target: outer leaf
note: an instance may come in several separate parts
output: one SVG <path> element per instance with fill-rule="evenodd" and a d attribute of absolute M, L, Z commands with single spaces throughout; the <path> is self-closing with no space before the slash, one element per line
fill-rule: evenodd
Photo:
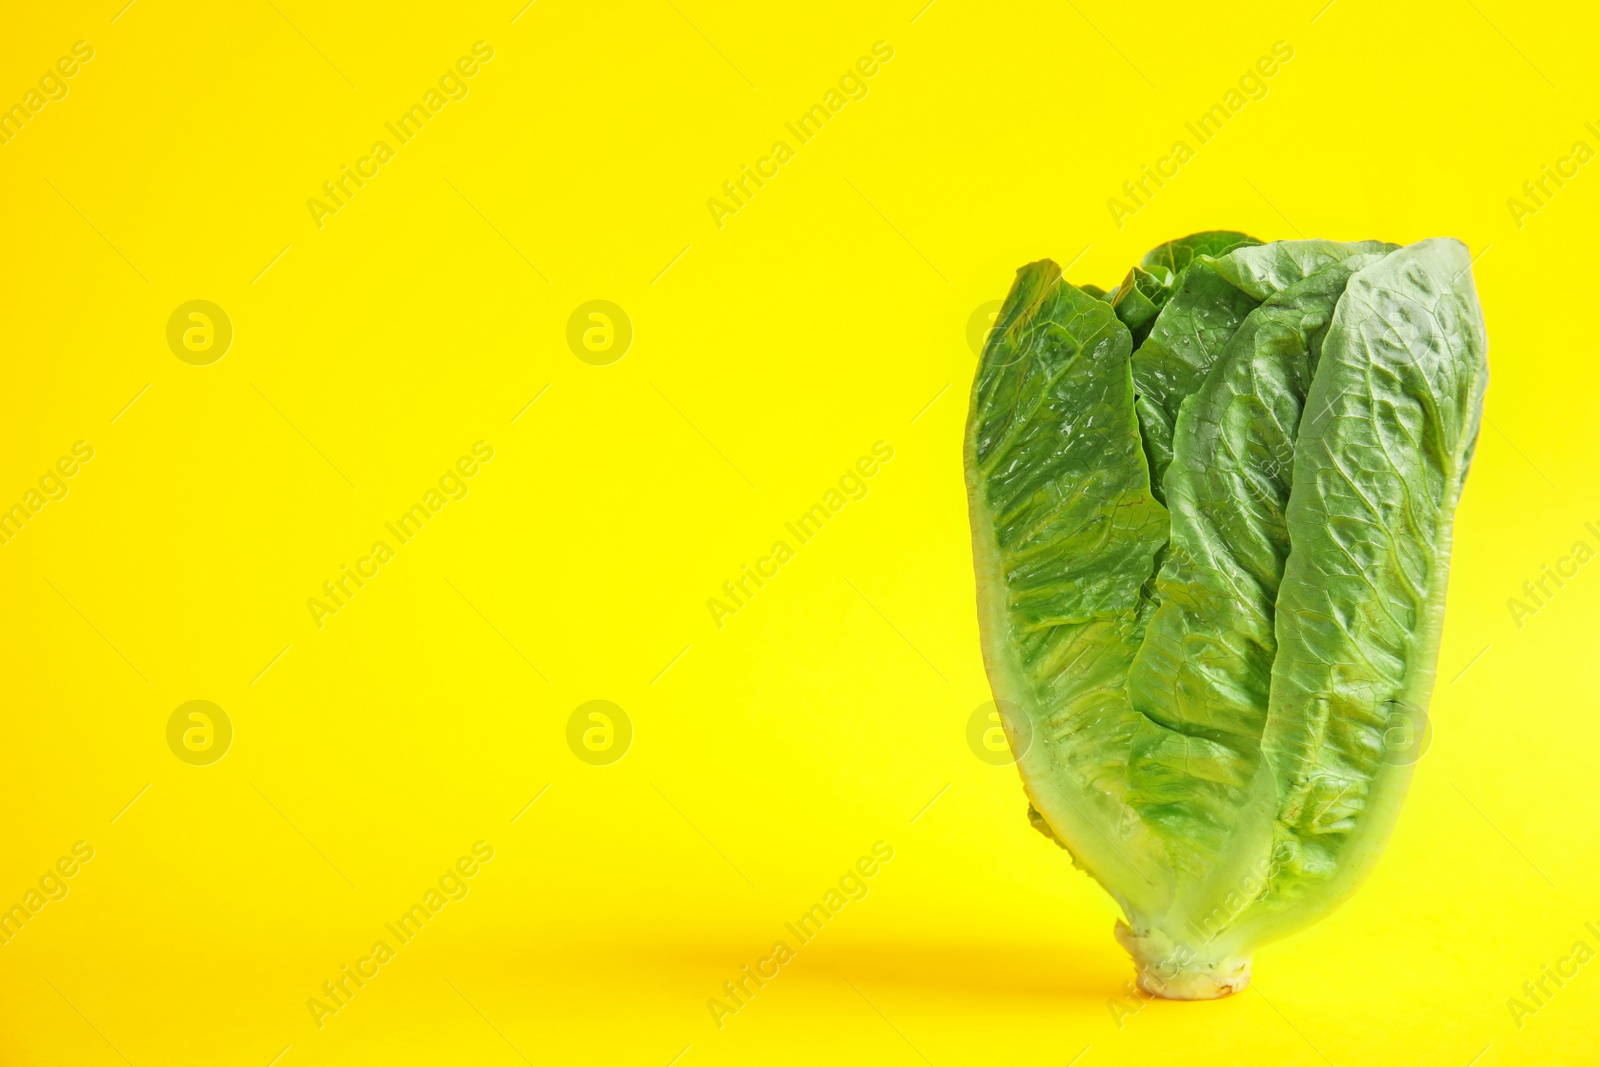
<path fill-rule="evenodd" d="M 1322 240 L 1277 241 L 1250 248 L 1242 248 L 1216 264 L 1218 272 L 1231 284 L 1259 300 L 1263 300 L 1318 271 L 1358 254 L 1392 252 L 1400 246 L 1377 241 L 1339 242 Z"/>
<path fill-rule="evenodd" d="M 1262 244 L 1258 239 L 1238 231 L 1217 230 L 1196 233 L 1164 243 L 1147 253 L 1141 260 L 1141 267 L 1165 266 L 1175 274 L 1182 272 L 1194 259 L 1204 256 L 1214 258 L 1222 257 L 1236 249 Z"/>
<path fill-rule="evenodd" d="M 1163 481 L 1172 456 L 1171 441 L 1180 403 L 1198 388 L 1218 354 L 1252 309 L 1273 293 L 1355 254 L 1394 247 L 1375 242 L 1344 243 L 1321 241 L 1277 242 L 1265 245 L 1243 244 L 1215 258 L 1202 252 L 1200 243 L 1184 247 L 1183 242 L 1211 236 L 1203 234 L 1164 246 L 1147 255 L 1185 262 L 1184 275 L 1132 360 L 1141 429 L 1158 499 L 1165 500 Z"/>
<path fill-rule="evenodd" d="M 1032 804 L 1056 837 L 1134 916 L 1157 911 L 1167 892 L 1159 848 L 1125 804 L 1124 763 L 1136 718 L 1126 700 L 1125 679 L 1143 631 L 1138 612 L 1140 588 L 1152 574 L 1154 554 L 1166 539 L 1166 513 L 1152 497 L 1134 415 L 1129 336 L 1109 305 L 1062 281 L 1056 264 L 1043 260 L 1020 270 L 977 371 L 969 418 L 966 464 L 977 576 L 979 616 L 988 673 Z"/>
<path fill-rule="evenodd" d="M 1290 545 L 1284 512 L 1289 496 L 1295 435 L 1312 373 L 1311 356 L 1351 275 L 1382 256 L 1360 256 L 1320 272 L 1273 296 L 1248 316 L 1197 392 L 1181 406 L 1167 482 L 1172 544 L 1155 585 L 1160 606 L 1152 615 L 1129 681 L 1131 704 L 1148 720 L 1133 739 L 1128 778 L 1133 806 L 1168 840 L 1170 854 L 1190 880 L 1206 879 L 1235 840 L 1256 772 L 1274 654 L 1273 607 Z"/>
<path fill-rule="evenodd" d="M 1434 239 L 1404 248 L 1352 277 L 1330 328 L 1311 390 L 1295 453 L 1294 480 L 1287 516 L 1292 546 L 1277 604 L 1275 660 L 1263 750 L 1277 783 L 1279 803 L 1272 882 L 1267 896 L 1237 928 L 1233 938 L 1259 942 L 1314 920 L 1350 892 L 1370 868 L 1387 837 L 1411 774 L 1411 758 L 1385 744 L 1398 722 L 1419 729 L 1430 698 L 1444 608 L 1453 516 L 1479 421 L 1487 377 L 1486 342 L 1466 249 L 1457 241 Z"/>

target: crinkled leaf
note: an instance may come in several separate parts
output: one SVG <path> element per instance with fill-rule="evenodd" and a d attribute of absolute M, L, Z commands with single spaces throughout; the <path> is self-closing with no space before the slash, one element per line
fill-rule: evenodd
<path fill-rule="evenodd" d="M 1180 403 L 1200 386 L 1217 355 L 1260 301 L 1227 282 L 1208 259 L 1190 261 L 1176 290 L 1155 321 L 1148 336 L 1132 359 L 1132 372 L 1138 399 L 1138 412 L 1141 434 L 1157 499 L 1164 499 L 1163 480 L 1172 458 L 1172 435 Z"/>
<path fill-rule="evenodd" d="M 1144 343 L 1158 314 L 1181 282 L 1184 270 L 1197 258 L 1222 256 L 1235 249 L 1260 244 L 1257 239 L 1236 231 L 1206 231 L 1169 241 L 1148 252 L 1114 291 L 1111 299 L 1119 317 L 1130 330 L 1136 351 Z"/>
<path fill-rule="evenodd" d="M 1176 280 L 1174 273 L 1163 265 L 1150 268 L 1135 266 L 1118 287 L 1112 303 L 1118 317 L 1129 329 L 1134 346 L 1140 345 L 1149 329 L 1171 292 Z"/>
<path fill-rule="evenodd" d="M 1299 925 L 1315 918 L 1363 878 L 1388 833 L 1411 773 L 1411 755 L 1392 748 L 1397 723 L 1419 729 L 1431 694 L 1443 614 L 1454 511 L 1480 416 L 1487 375 L 1486 342 L 1466 248 L 1454 240 L 1433 239 L 1404 248 L 1352 277 L 1329 329 L 1297 442 L 1287 520 L 1292 545 L 1276 607 L 1277 644 L 1263 747 L 1278 786 L 1277 873 L 1258 923 Z"/>
<path fill-rule="evenodd" d="M 986 665 L 1001 711 L 1026 721 L 1006 721 L 1031 803 L 1074 857 L 1132 909 L 1151 907 L 1159 888 L 1142 826 L 1123 800 L 1125 757 L 1136 720 L 1126 698 L 1125 680 L 1142 632 L 1138 614 L 1140 588 L 1153 572 L 1153 556 L 1166 539 L 1166 512 L 1152 496 L 1133 409 L 1129 335 L 1108 305 L 1061 280 L 1058 266 L 1046 260 L 1021 269 L 979 367 L 970 409 L 966 461 Z"/>
<path fill-rule="evenodd" d="M 1299 240 L 1274 242 L 1238 250 L 1215 265 L 1219 274 L 1231 284 L 1261 301 L 1313 274 L 1357 254 L 1384 253 L 1395 251 L 1398 246 L 1378 241 L 1338 242 L 1322 240 Z"/>
<path fill-rule="evenodd" d="M 1173 856 L 1199 875 L 1214 867 L 1248 801 L 1257 764 L 1274 654 L 1273 607 L 1290 545 L 1284 514 L 1291 483 L 1295 434 L 1312 374 L 1311 351 L 1327 328 L 1350 275 L 1381 256 L 1362 256 L 1314 274 L 1271 298 L 1248 315 L 1195 394 L 1181 405 L 1167 483 L 1172 541 L 1155 586 L 1158 602 L 1129 677 L 1131 704 L 1147 719 L 1133 739 L 1128 774 L 1132 804 L 1166 837 Z"/>
<path fill-rule="evenodd" d="M 1245 316 L 1270 295 L 1352 255 L 1394 248 L 1379 242 L 1344 243 L 1324 241 L 1277 242 L 1261 245 L 1248 237 L 1217 256 L 1204 251 L 1207 237 L 1216 246 L 1241 235 L 1221 231 L 1173 241 L 1145 257 L 1158 256 L 1183 264 L 1183 276 L 1132 359 L 1141 430 L 1158 500 L 1165 500 L 1164 478 L 1172 457 L 1171 440 L 1180 404 L 1200 386 L 1219 352 L 1243 322 Z"/>
<path fill-rule="evenodd" d="M 1176 275 L 1185 269 L 1194 259 L 1203 256 L 1217 258 L 1225 255 L 1236 249 L 1262 244 L 1258 239 L 1238 231 L 1217 230 L 1200 232 L 1167 242 L 1154 248 L 1141 259 L 1141 267 L 1164 266 Z"/>

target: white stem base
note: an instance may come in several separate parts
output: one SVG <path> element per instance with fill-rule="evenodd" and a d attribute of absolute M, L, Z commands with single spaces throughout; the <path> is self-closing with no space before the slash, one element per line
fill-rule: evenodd
<path fill-rule="evenodd" d="M 1137 967 L 1138 987 L 1152 996 L 1176 1000 L 1200 1000 L 1217 999 L 1243 990 L 1250 983 L 1251 961 L 1249 957 L 1209 958 L 1203 951 L 1173 940 L 1162 931 L 1154 929 L 1138 933 L 1119 919 L 1114 930 L 1115 938 L 1130 953 Z"/>

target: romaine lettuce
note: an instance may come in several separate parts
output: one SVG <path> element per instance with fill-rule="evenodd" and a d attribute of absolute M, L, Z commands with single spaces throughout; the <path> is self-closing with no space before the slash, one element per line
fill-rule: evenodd
<path fill-rule="evenodd" d="M 1022 267 L 985 349 L 973 385 L 965 457 L 984 657 L 995 698 L 1017 750 L 1031 820 L 1116 898 L 1126 917 L 1116 928 L 1148 993 L 1180 999 L 1216 998 L 1244 987 L 1255 947 L 1318 919 L 1348 894 L 1371 867 L 1393 823 L 1414 762 L 1384 750 L 1397 714 L 1418 731 L 1427 712 L 1442 619 L 1452 517 L 1474 445 L 1487 376 L 1486 341 L 1465 246 L 1438 238 L 1403 248 L 1377 242 L 1290 241 L 1266 244 L 1226 231 L 1192 235 L 1154 249 L 1111 294 L 1068 284 L 1050 260 Z"/>

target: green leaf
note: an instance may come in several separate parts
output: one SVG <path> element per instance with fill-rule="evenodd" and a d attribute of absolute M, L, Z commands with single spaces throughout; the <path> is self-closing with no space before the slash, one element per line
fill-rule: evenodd
<path fill-rule="evenodd" d="M 1141 343 L 1175 283 L 1175 276 L 1168 268 L 1158 266 L 1152 269 L 1136 266 L 1130 270 L 1111 301 L 1118 317 L 1129 329 L 1135 346 Z"/>
<path fill-rule="evenodd" d="M 1262 300 L 1319 271 L 1359 254 L 1393 252 L 1398 246 L 1378 241 L 1338 242 L 1318 240 L 1276 242 L 1238 250 L 1216 264 L 1217 272 L 1231 284 L 1257 299 Z"/>
<path fill-rule="evenodd" d="M 1152 575 L 1154 554 L 1166 539 L 1167 513 L 1152 496 L 1133 409 L 1129 335 L 1108 304 L 1061 280 L 1058 266 L 1045 260 L 1021 269 L 977 370 L 969 417 L 966 462 L 985 660 L 1031 803 L 1073 856 L 1135 914 L 1154 909 L 1165 890 L 1148 835 L 1123 801 L 1127 743 L 1138 721 L 1127 702 L 1125 679 L 1143 631 L 1139 616 L 1140 588 Z"/>
<path fill-rule="evenodd" d="M 1143 442 L 1157 499 L 1164 499 L 1163 479 L 1172 459 L 1172 435 L 1180 403 L 1198 388 L 1221 350 L 1260 301 L 1230 284 L 1219 274 L 1212 260 L 1200 259 L 1188 263 L 1175 293 L 1163 308 L 1132 361 L 1132 373 L 1138 398 L 1138 414 Z"/>
<path fill-rule="evenodd" d="M 1248 315 L 1199 388 L 1180 408 L 1167 484 L 1172 540 L 1156 583 L 1156 608 L 1129 676 L 1132 706 L 1148 720 L 1134 737 L 1128 771 L 1131 803 L 1168 841 L 1170 853 L 1192 879 L 1204 878 L 1218 863 L 1251 797 L 1276 645 L 1273 633 L 1274 603 L 1290 546 L 1284 514 L 1290 491 L 1295 434 L 1312 376 L 1312 358 L 1350 276 L 1382 256 L 1359 256 L 1313 275 L 1271 297 Z"/>
<path fill-rule="evenodd" d="M 1387 837 L 1410 777 L 1413 754 L 1392 747 L 1397 724 L 1421 729 L 1431 693 L 1443 615 L 1454 512 L 1480 417 L 1487 377 L 1486 342 L 1466 248 L 1454 240 L 1434 239 L 1406 247 L 1354 276 L 1328 330 L 1296 447 L 1287 521 L 1292 545 L 1275 611 L 1279 653 L 1274 663 L 1263 749 L 1276 781 L 1279 807 L 1274 857 L 1278 869 L 1268 897 L 1240 936 L 1271 937 L 1313 920 L 1347 894 L 1369 869 Z"/>
<path fill-rule="evenodd" d="M 1228 239 L 1244 237 L 1224 230 L 1165 244 L 1148 255 L 1182 263 L 1183 276 L 1132 360 L 1141 429 L 1158 499 L 1165 501 L 1164 478 L 1172 456 L 1171 441 L 1180 403 L 1200 386 L 1220 350 L 1244 321 L 1244 317 L 1270 295 L 1352 255 L 1395 248 L 1378 242 L 1343 243 L 1324 241 L 1276 242 L 1262 245 L 1249 238 L 1216 257 L 1204 251 L 1205 246 L 1223 247 Z"/>
<path fill-rule="evenodd" d="M 1142 258 L 1141 267 L 1164 266 L 1175 274 L 1181 273 L 1195 258 L 1203 257 L 1220 258 L 1236 249 L 1262 244 L 1258 239 L 1238 231 L 1217 230 L 1200 232 L 1167 242 L 1153 249 Z"/>
<path fill-rule="evenodd" d="M 1181 280 L 1183 272 L 1196 258 L 1221 256 L 1235 249 L 1261 243 L 1257 239 L 1236 231 L 1206 231 L 1164 243 L 1146 254 L 1113 292 L 1111 299 L 1119 317 L 1129 328 L 1136 351 L 1143 344 L 1155 319 Z"/>

